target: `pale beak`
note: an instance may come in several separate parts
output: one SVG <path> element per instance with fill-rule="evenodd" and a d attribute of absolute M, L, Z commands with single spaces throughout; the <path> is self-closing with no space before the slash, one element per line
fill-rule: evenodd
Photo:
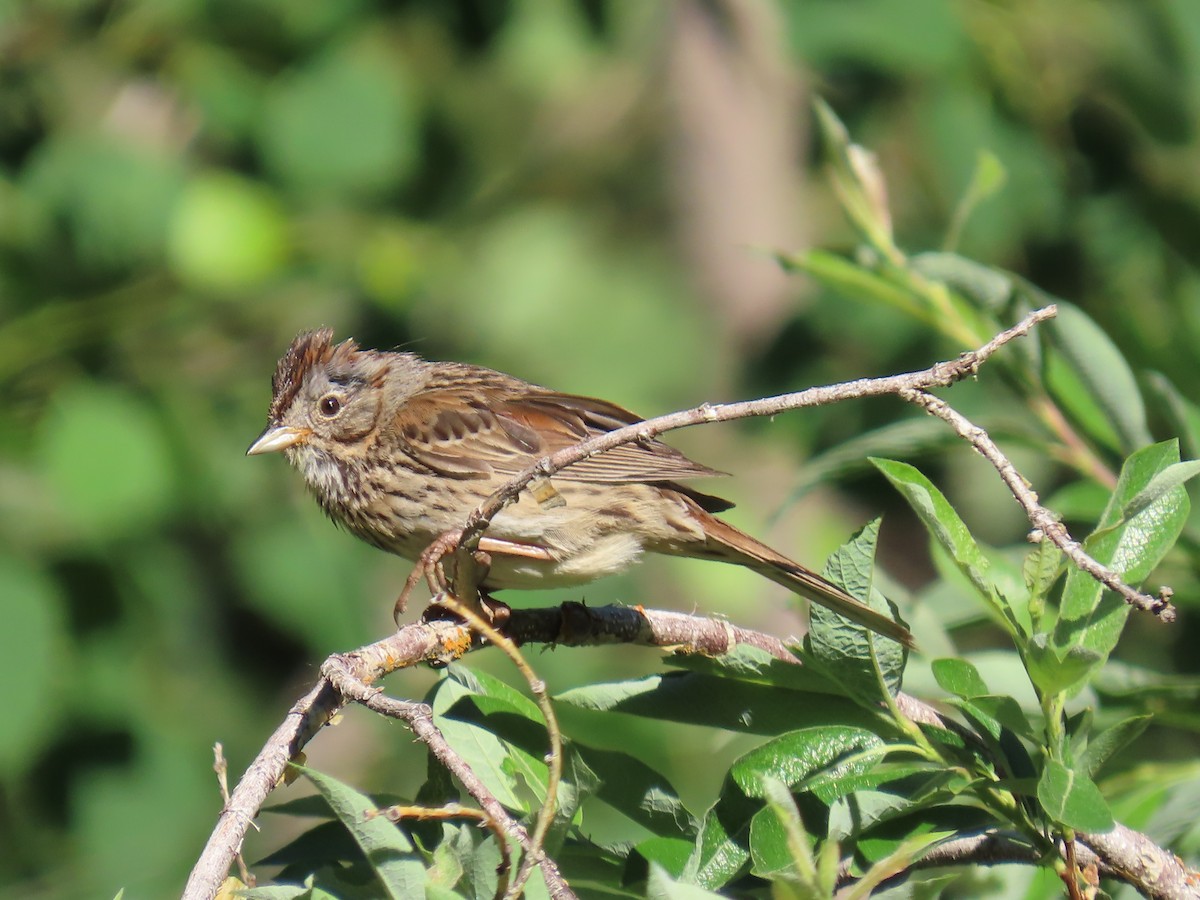
<path fill-rule="evenodd" d="M 312 433 L 309 429 L 286 426 L 268 426 L 264 431 L 252 444 L 246 452 L 247 456 L 282 451 L 304 441 Z"/>

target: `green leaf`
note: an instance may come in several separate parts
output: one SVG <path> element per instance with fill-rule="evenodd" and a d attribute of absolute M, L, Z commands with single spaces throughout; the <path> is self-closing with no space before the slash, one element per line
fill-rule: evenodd
<path fill-rule="evenodd" d="M 978 151 L 976 163 L 970 183 L 956 207 L 943 244 L 948 248 L 956 247 L 962 231 L 971 214 L 979 204 L 999 191 L 1007 179 L 1007 171 L 997 156 L 989 150 L 983 149 Z"/>
<path fill-rule="evenodd" d="M 761 802 L 747 798 L 731 777 L 727 776 L 719 798 L 703 817 L 692 854 L 685 869 L 684 877 L 706 888 L 716 889 L 725 885 L 742 871 L 750 859 L 748 846 L 750 823 L 753 817 L 762 807 Z"/>
<path fill-rule="evenodd" d="M 1122 519 L 1122 511 L 1154 482 L 1155 478 L 1179 462 L 1177 441 L 1168 441 L 1146 447 L 1130 456 L 1123 467 L 1117 485 L 1097 529 L 1084 543 L 1084 549 L 1099 562 L 1112 568 L 1127 582 L 1135 585 L 1141 582 L 1174 544 L 1187 519 L 1189 503 L 1186 491 L 1178 485 L 1171 487 L 1132 517 Z M 1059 619 L 1054 634 L 1055 648 L 1061 653 L 1064 648 L 1078 647 L 1088 652 L 1098 665 L 1106 659 L 1118 640 L 1130 608 L 1125 601 L 1079 570 L 1072 568 L 1068 573 L 1060 605 Z"/>
<path fill-rule="evenodd" d="M 617 711 L 659 720 L 682 722 L 753 734 L 776 735 L 801 727 L 816 725 L 846 725 L 877 729 L 881 727 L 877 714 L 847 702 L 844 697 L 807 693 L 694 673 L 671 673 L 616 683 L 590 685 L 570 690 L 556 696 L 557 702 L 598 711 Z"/>
<path fill-rule="evenodd" d="M 1144 376 L 1145 382 L 1152 395 L 1157 397 L 1169 421 L 1169 433 L 1178 434 L 1186 457 L 1200 457 L 1200 408 L 1183 396 L 1176 386 L 1164 375 L 1158 372 L 1147 372 Z"/>
<path fill-rule="evenodd" d="M 905 648 L 897 642 L 884 638 L 820 605 L 813 605 L 810 614 L 810 629 L 806 643 L 812 661 L 818 663 L 827 677 L 837 682 L 847 694 L 861 699 L 873 706 L 881 697 L 880 675 L 887 690 L 894 696 L 900 689 L 907 654 Z M 825 567 L 825 576 L 876 610 L 894 615 L 884 597 L 873 586 L 875 549 L 878 537 L 879 519 L 867 525 L 848 543 L 831 555 Z"/>
<path fill-rule="evenodd" d="M 424 866 L 402 830 L 382 816 L 367 816 L 377 808 L 369 797 L 328 776 L 306 767 L 296 766 L 314 785 L 326 800 L 362 850 L 388 896 L 401 900 L 423 895 L 426 876 Z"/>
<path fill-rule="evenodd" d="M 1148 485 L 1136 494 L 1126 505 L 1122 511 L 1122 518 L 1131 519 L 1200 473 L 1200 460 L 1189 460 L 1182 462 L 1171 464 L 1154 476 Z"/>
<path fill-rule="evenodd" d="M 964 708 L 969 707 L 981 714 L 988 716 L 1001 726 L 1008 729 L 1014 733 L 1032 741 L 1036 740 L 1035 728 L 1022 708 L 1015 698 L 1009 695 L 976 695 L 960 702 Z"/>
<path fill-rule="evenodd" d="M 540 710 L 534 701 L 507 683 L 485 672 L 456 663 L 446 668 L 446 677 L 458 683 L 473 695 L 473 701 L 486 714 L 498 712 L 509 712 L 523 717 L 544 728 L 544 720 Z"/>
<path fill-rule="evenodd" d="M 572 742 L 570 746 L 577 753 L 599 780 L 594 795 L 639 824 L 660 836 L 670 838 L 694 836 L 697 826 L 668 779 L 638 759 L 619 751 L 594 749 Z"/>
<path fill-rule="evenodd" d="M 1009 274 L 954 253 L 938 252 L 928 252 L 913 256 L 910 261 L 912 269 L 925 278 L 943 283 L 956 291 L 981 310 L 994 313 L 1004 310 L 1012 299 L 1014 290 L 1012 278 Z"/>
<path fill-rule="evenodd" d="M 749 644 L 737 644 L 729 652 L 713 657 L 692 653 L 678 653 L 665 658 L 667 664 L 691 671 L 713 675 L 766 686 L 779 687 L 797 691 L 844 695 L 842 687 L 814 667 L 803 665 L 800 655 L 791 660 L 780 659 L 763 649 Z"/>
<path fill-rule="evenodd" d="M 434 712 L 436 723 L 455 750 L 470 766 L 499 801 L 509 808 L 524 811 L 529 811 L 528 797 L 517 794 L 518 784 L 517 772 L 524 768 L 523 761 L 517 760 L 517 752 L 486 729 L 475 724 L 464 722 L 448 714 L 462 699 L 471 700 L 475 694 L 459 681 L 446 676 L 436 685 L 428 700 Z M 544 774 L 536 782 L 541 783 L 544 779 Z"/>
<path fill-rule="evenodd" d="M 939 686 L 950 693 L 966 698 L 985 695 L 989 693 L 987 686 L 976 668 L 967 660 L 955 658 L 943 658 L 931 661 L 931 670 Z"/>
<path fill-rule="evenodd" d="M 871 154 L 851 142 L 847 130 L 831 108 L 820 97 L 814 101 L 817 125 L 826 154 L 831 182 L 847 217 L 868 243 L 888 258 L 900 256 L 892 238 L 890 214 L 886 206 L 886 193 L 882 173 Z"/>
<path fill-rule="evenodd" d="M 1149 444 L 1152 439 L 1147 426 L 1144 403 L 1135 378 L 1123 355 L 1104 331 L 1078 307 L 1058 299 L 1058 316 L 1046 325 L 1055 346 L 1079 378 L 1084 388 L 1099 407 L 1117 434 L 1121 449 L 1128 453 Z"/>
<path fill-rule="evenodd" d="M 267 885 L 239 891 L 235 896 L 247 900 L 341 900 L 336 895 L 314 885 L 315 878 L 310 877 L 304 886 L 290 885 Z"/>
<path fill-rule="evenodd" d="M 1030 599 L 1031 615 L 1035 615 L 1034 628 L 1044 607 L 1044 602 L 1061 570 L 1063 558 L 1063 552 L 1049 540 L 1041 539 L 1026 555 L 1022 569 L 1022 577 Z"/>
<path fill-rule="evenodd" d="M 779 254 L 776 258 L 785 271 L 802 271 L 829 289 L 847 297 L 869 301 L 898 310 L 921 321 L 926 321 L 929 316 L 921 299 L 906 285 L 857 264 L 838 255 L 823 250 L 811 250 L 800 254 Z"/>
<path fill-rule="evenodd" d="M 1080 762 L 1080 767 L 1093 778 L 1111 757 L 1138 738 L 1145 730 L 1153 716 L 1149 715 L 1140 715 L 1123 720 L 1089 739 L 1087 747 Z"/>
<path fill-rule="evenodd" d="M 1104 833 L 1112 829 L 1114 822 L 1111 812 L 1099 789 L 1084 771 L 1069 768 L 1059 761 L 1051 759 L 1046 762 L 1037 786 L 1037 796 L 1047 814 L 1056 822 L 1082 832 Z"/>
<path fill-rule="evenodd" d="M 990 761 L 1001 761 L 1012 779 L 1029 779 L 1031 786 L 1038 772 L 1025 746 L 1018 735 L 1035 744 L 1039 738 L 1014 699 L 1008 696 L 993 696 L 970 699 L 956 698 L 950 702 L 960 709 L 975 731 L 978 738 L 986 748 Z M 972 745 L 966 749 L 976 751 Z"/>
<path fill-rule="evenodd" d="M 811 789 L 829 803 L 834 798 L 822 796 L 818 788 L 831 781 L 869 771 L 879 762 L 886 750 L 883 741 L 874 734 L 863 729 L 836 726 L 810 728 L 794 731 L 767 742 L 739 758 L 730 769 L 730 775 L 748 797 L 763 797 L 765 780 L 777 780 L 794 789 Z M 819 784 L 814 782 L 819 773 L 822 777 Z"/>
<path fill-rule="evenodd" d="M 1043 695 L 1067 691 L 1081 683 L 1092 672 L 1103 663 L 1103 655 L 1080 645 L 1073 645 L 1063 650 L 1050 644 L 1051 636 L 1046 634 L 1035 634 L 1023 649 L 1023 658 L 1032 681 Z"/>
<path fill-rule="evenodd" d="M 872 462 L 876 467 L 904 497 L 932 536 L 949 554 L 959 569 L 967 578 L 1000 622 L 1012 632 L 1015 627 L 1011 615 L 1003 605 L 988 571 L 989 561 L 961 519 L 942 493 L 916 467 L 897 461 L 872 458 Z"/>
<path fill-rule="evenodd" d="M 813 855 L 813 840 L 805 829 L 794 799 L 784 784 L 774 779 L 767 779 L 763 785 L 767 805 L 752 818 L 750 834 L 750 847 L 754 865 L 752 871 L 761 877 L 769 877 L 777 873 L 789 874 L 799 881 L 801 890 L 808 896 L 830 896 L 836 884 L 820 884 L 816 861 Z"/>
<path fill-rule="evenodd" d="M 859 836 L 868 832 L 877 824 L 908 814 L 928 801 L 929 791 L 925 785 L 901 796 L 894 793 L 865 789 L 838 798 L 830 806 L 826 836 L 826 840 L 837 841 L 850 840 L 856 843 Z M 930 783 L 944 782 L 947 771 L 943 770 L 930 779 Z"/>
<path fill-rule="evenodd" d="M 660 866 L 673 876 L 678 878 L 682 876 L 694 846 L 694 841 L 663 837 L 653 837 L 640 842 L 635 847 L 636 852 L 649 862 Z"/>

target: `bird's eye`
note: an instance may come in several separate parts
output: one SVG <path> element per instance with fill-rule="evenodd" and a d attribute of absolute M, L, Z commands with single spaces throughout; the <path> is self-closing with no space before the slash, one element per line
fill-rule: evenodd
<path fill-rule="evenodd" d="M 334 395 L 327 395 L 319 400 L 318 407 L 321 413 L 328 417 L 334 417 L 340 412 L 342 405 L 340 399 Z"/>

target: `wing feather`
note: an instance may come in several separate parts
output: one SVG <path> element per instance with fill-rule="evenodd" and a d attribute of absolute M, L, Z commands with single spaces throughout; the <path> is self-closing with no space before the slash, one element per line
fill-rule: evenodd
<path fill-rule="evenodd" d="M 403 424 L 399 432 L 409 454 L 420 463 L 447 476 L 468 478 L 514 475 L 543 456 L 643 419 L 607 401 L 540 390 L 521 394 L 508 391 L 492 398 L 477 391 L 461 392 L 450 389 L 430 390 L 409 400 L 400 414 Z M 571 466 L 554 476 L 565 481 L 604 483 L 655 483 L 725 474 L 695 462 L 662 441 L 647 440 L 621 446 Z"/>

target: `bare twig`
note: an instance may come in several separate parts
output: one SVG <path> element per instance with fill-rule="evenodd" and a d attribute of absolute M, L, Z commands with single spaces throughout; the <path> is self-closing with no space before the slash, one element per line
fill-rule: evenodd
<path fill-rule="evenodd" d="M 228 787 L 228 765 L 223 753 L 223 744 L 218 741 L 213 745 L 214 761 L 214 771 L 217 777 L 219 790 L 224 804 L 228 806 L 230 799 Z M 243 856 L 240 851 L 236 853 L 235 860 L 238 869 L 241 882 L 250 887 L 254 887 L 256 883 L 255 877 L 249 872 Z M 251 822 L 254 827 L 258 827 L 256 823 Z"/>
<path fill-rule="evenodd" d="M 961 354 L 957 359 L 940 362 L 924 370 L 877 378 L 866 378 L 767 398 L 724 404 L 704 404 L 698 407 L 650 419 L 611 431 L 543 458 L 520 473 L 495 492 L 473 512 L 463 530 L 459 545 L 471 551 L 477 548 L 479 540 L 495 515 L 512 502 L 535 478 L 546 478 L 571 465 L 624 444 L 651 439 L 668 431 L 703 423 L 730 421 L 743 418 L 775 415 L 785 411 L 831 404 L 840 401 L 948 386 L 974 375 L 985 361 L 1007 343 L 1026 334 L 1038 324 L 1055 316 L 1057 308 L 1052 305 L 1032 312 L 1016 325 L 1000 333 L 978 349 Z"/>
<path fill-rule="evenodd" d="M 944 421 L 991 463 L 1026 514 L 1033 527 L 1058 547 L 1076 566 L 1107 587 L 1119 594 L 1134 608 L 1150 612 L 1165 622 L 1174 622 L 1176 609 L 1170 604 L 1171 588 L 1163 587 L 1157 597 L 1142 593 L 1122 581 L 1120 575 L 1087 554 L 1054 513 L 1040 505 L 1038 495 L 986 432 L 937 397 L 921 389 L 904 388 L 899 393 L 902 398 L 919 406 Z"/>

